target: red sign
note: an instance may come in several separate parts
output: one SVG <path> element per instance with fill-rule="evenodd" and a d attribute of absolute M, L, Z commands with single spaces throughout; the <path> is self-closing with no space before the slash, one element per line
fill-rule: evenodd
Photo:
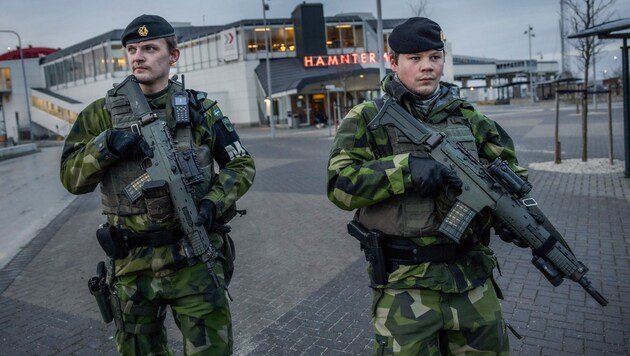
<path fill-rule="evenodd" d="M 378 63 L 378 58 L 376 53 L 370 52 L 364 52 L 360 53 L 340 54 L 335 55 L 315 56 L 304 56 L 304 67 L 320 67 L 355 64 L 363 64 Z M 382 58 L 388 63 L 389 59 L 387 52 L 385 53 Z"/>

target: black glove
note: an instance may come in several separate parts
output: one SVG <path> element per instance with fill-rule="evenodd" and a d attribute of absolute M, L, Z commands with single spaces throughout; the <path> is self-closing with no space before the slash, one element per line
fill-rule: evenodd
<path fill-rule="evenodd" d="M 512 233 L 510 230 L 500 223 L 496 223 L 493 227 L 496 233 L 504 242 L 513 243 L 519 247 L 524 248 L 529 246 L 524 240 Z"/>
<path fill-rule="evenodd" d="M 133 160 L 149 157 L 153 157 L 153 152 L 146 141 L 138 134 L 134 132 L 125 130 L 108 130 L 106 139 L 108 149 L 114 154 L 120 157 Z"/>
<path fill-rule="evenodd" d="M 446 187 L 451 187 L 461 191 L 461 188 L 463 184 L 455 172 L 444 165 L 430 158 L 418 157 L 409 155 L 409 168 L 414 187 L 424 196 L 432 195 Z"/>
<path fill-rule="evenodd" d="M 212 225 L 214 220 L 216 209 L 213 203 L 209 200 L 203 199 L 199 206 L 198 215 L 195 221 L 195 225 L 198 226 L 204 225 L 207 230 L 211 230 Z"/>

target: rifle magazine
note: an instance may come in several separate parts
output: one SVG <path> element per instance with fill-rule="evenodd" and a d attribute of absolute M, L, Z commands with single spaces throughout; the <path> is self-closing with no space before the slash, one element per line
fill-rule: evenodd
<path fill-rule="evenodd" d="M 459 244 L 459 242 L 465 231 L 477 212 L 460 201 L 456 201 L 455 205 L 450 210 L 442 222 L 438 229 L 439 233 Z"/>

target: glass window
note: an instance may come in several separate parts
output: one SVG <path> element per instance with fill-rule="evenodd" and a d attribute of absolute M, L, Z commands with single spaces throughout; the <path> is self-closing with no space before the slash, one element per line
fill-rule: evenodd
<path fill-rule="evenodd" d="M 287 27 L 285 28 L 286 32 L 286 40 L 287 50 L 292 52 L 295 51 L 295 43 L 294 28 L 292 27 Z"/>
<path fill-rule="evenodd" d="M 106 74 L 107 72 L 107 62 L 106 64 L 107 59 L 105 49 L 104 47 L 94 48 L 94 59 L 96 66 L 96 73 L 97 75 Z"/>
<path fill-rule="evenodd" d="M 56 76 L 56 85 L 60 85 L 66 82 L 64 74 L 63 63 L 64 62 L 60 61 L 55 64 L 54 65 L 54 69 Z"/>
<path fill-rule="evenodd" d="M 72 56 L 68 58 L 64 59 L 62 63 L 64 72 L 64 82 L 73 82 L 75 79 L 73 67 L 73 63 Z"/>
<path fill-rule="evenodd" d="M 11 69 L 8 67 L 2 67 L 4 68 L 0 68 L 1 79 L 0 84 L 0 91 L 11 91 L 12 87 L 11 82 Z"/>
<path fill-rule="evenodd" d="M 257 51 L 257 45 L 256 36 L 257 32 L 253 29 L 245 29 L 245 41 L 247 44 L 247 52 L 250 53 L 256 53 Z"/>
<path fill-rule="evenodd" d="M 127 64 L 126 51 L 122 45 L 117 44 L 112 46 L 111 52 L 113 69 L 114 72 L 127 72 Z"/>
<path fill-rule="evenodd" d="M 210 62 L 209 51 L 209 41 L 207 38 L 200 42 L 200 52 L 202 67 L 206 67 L 206 62 L 209 67 Z"/>
<path fill-rule="evenodd" d="M 354 33 L 354 45 L 355 47 L 364 48 L 365 46 L 364 41 L 363 28 L 363 24 L 353 25 Z"/>
<path fill-rule="evenodd" d="M 84 79 L 84 72 L 83 55 L 81 54 L 77 54 L 73 56 L 73 67 L 72 65 L 73 76 L 75 80 L 80 80 Z"/>
<path fill-rule="evenodd" d="M 91 50 L 89 51 L 84 53 L 84 68 L 85 78 L 92 78 L 95 76 L 94 59 L 92 51 Z"/>
<path fill-rule="evenodd" d="M 346 24 L 342 24 L 338 26 L 340 34 L 340 39 L 342 48 L 351 48 L 355 47 L 353 28 L 352 25 Z"/>
<path fill-rule="evenodd" d="M 340 48 L 341 46 L 341 42 L 340 38 L 339 29 L 335 26 L 337 25 L 331 25 L 327 26 L 327 38 L 326 42 L 328 48 Z"/>
<path fill-rule="evenodd" d="M 180 48 L 181 55 L 180 59 L 180 63 L 182 71 L 189 71 L 193 69 L 193 48 L 191 44 L 192 43 L 189 43 Z"/>
<path fill-rule="evenodd" d="M 266 51 L 266 41 L 265 39 L 269 30 L 269 28 L 257 28 L 255 29 L 256 35 L 256 52 L 261 52 Z"/>
<path fill-rule="evenodd" d="M 273 52 L 282 52 L 286 51 L 285 35 L 285 31 L 284 28 L 271 28 L 271 47 Z"/>
<path fill-rule="evenodd" d="M 193 58 L 194 68 L 197 69 L 202 68 L 201 61 L 202 63 L 201 57 L 201 53 L 202 41 L 197 40 L 193 44 Z"/>

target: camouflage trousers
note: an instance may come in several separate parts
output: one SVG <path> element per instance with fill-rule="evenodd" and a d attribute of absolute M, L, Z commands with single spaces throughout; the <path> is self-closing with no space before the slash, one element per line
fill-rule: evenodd
<path fill-rule="evenodd" d="M 489 280 L 485 284 L 462 294 L 448 294 L 425 289 L 374 289 L 373 298 L 373 321 L 375 332 L 373 355 L 509 355 L 508 337 L 499 301 L 491 281 Z"/>
<path fill-rule="evenodd" d="M 163 324 L 167 306 L 170 306 L 175 321 L 183 336 L 183 341 L 186 355 L 231 355 L 233 343 L 230 309 L 225 287 L 216 288 L 204 263 L 198 263 L 192 267 L 185 267 L 170 275 L 162 277 L 156 277 L 145 275 L 128 275 L 116 277 L 114 284 L 120 303 L 125 330 L 117 330 L 115 338 L 119 354 L 128 355 L 172 355 L 173 352 L 167 342 L 166 330 Z M 218 262 L 214 269 L 223 284 L 223 266 Z"/>

